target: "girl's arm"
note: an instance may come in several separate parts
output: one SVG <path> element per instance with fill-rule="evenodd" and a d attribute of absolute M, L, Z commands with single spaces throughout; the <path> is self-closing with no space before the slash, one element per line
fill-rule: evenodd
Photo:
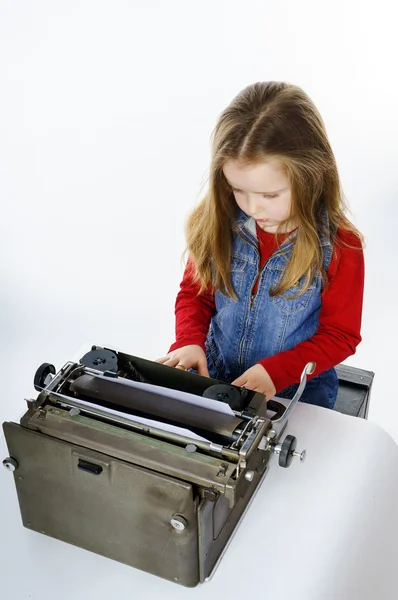
<path fill-rule="evenodd" d="M 187 345 L 199 345 L 205 352 L 205 342 L 209 327 L 211 318 L 215 310 L 214 292 L 210 289 L 198 296 L 199 285 L 193 281 L 194 269 L 192 261 L 188 260 L 187 264 L 176 300 L 175 307 L 176 325 L 175 323 L 176 340 L 169 349 L 169 352 Z"/>
<path fill-rule="evenodd" d="M 364 261 L 363 252 L 358 239 L 352 233 L 339 230 L 340 238 L 354 248 L 339 245 L 338 249 L 333 258 L 328 272 L 329 282 L 322 296 L 322 306 L 319 318 L 319 326 L 317 332 L 308 340 L 299 344 L 291 350 L 282 352 L 259 362 L 266 370 L 278 392 L 292 384 L 299 382 L 302 370 L 307 362 L 315 361 L 317 365 L 315 372 L 312 377 L 335 366 L 354 353 L 361 340 L 360 330 L 361 326 L 364 280 Z"/>

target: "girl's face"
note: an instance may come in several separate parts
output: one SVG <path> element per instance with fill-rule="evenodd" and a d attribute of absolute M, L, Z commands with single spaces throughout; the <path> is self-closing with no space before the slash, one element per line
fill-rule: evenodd
<path fill-rule="evenodd" d="M 259 227 L 265 231 L 271 233 L 275 232 L 278 225 L 289 217 L 291 204 L 291 190 L 289 181 L 280 163 L 276 160 L 248 165 L 244 165 L 232 159 L 224 165 L 223 172 L 226 179 L 232 189 L 239 208 L 255 219 Z M 285 231 L 293 230 L 293 224 L 289 223 Z"/>

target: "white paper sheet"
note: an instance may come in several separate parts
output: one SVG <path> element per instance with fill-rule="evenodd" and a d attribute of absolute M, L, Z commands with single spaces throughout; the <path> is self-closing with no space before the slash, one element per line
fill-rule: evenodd
<path fill-rule="evenodd" d="M 229 415 L 234 416 L 234 412 L 229 405 L 225 403 L 182 391 L 145 383 L 137 382 L 120 377 L 114 378 L 105 377 L 105 378 L 133 388 L 146 390 L 155 393 L 202 407 L 210 410 Z M 104 376 L 98 373 L 97 377 L 102 377 Z"/>

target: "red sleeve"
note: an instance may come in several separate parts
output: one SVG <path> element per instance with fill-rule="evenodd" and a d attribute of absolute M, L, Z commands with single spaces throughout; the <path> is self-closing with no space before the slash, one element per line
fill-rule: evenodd
<path fill-rule="evenodd" d="M 343 230 L 339 230 L 339 236 L 342 242 L 356 247 L 352 248 L 339 244 L 336 248 L 328 273 L 329 282 L 322 296 L 322 305 L 319 317 L 319 326 L 315 334 L 308 340 L 299 344 L 291 350 L 285 351 L 271 357 L 258 361 L 268 372 L 278 392 L 290 385 L 299 382 L 302 370 L 307 362 L 315 361 L 317 365 L 313 377 L 328 369 L 332 368 L 354 353 L 361 340 L 360 330 L 361 326 L 364 280 L 364 262 L 363 251 L 359 240 L 354 234 Z"/>
<path fill-rule="evenodd" d="M 211 318 L 215 311 L 214 292 L 210 289 L 198 295 L 199 285 L 193 281 L 194 267 L 191 261 L 188 261 L 176 300 L 175 308 L 176 324 L 176 340 L 169 349 L 169 352 L 180 347 L 193 344 L 200 345 L 205 351 L 205 342 L 209 328 Z"/>

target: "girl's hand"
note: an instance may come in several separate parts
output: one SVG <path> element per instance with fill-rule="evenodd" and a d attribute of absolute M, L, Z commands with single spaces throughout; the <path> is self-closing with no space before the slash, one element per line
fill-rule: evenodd
<path fill-rule="evenodd" d="M 199 374 L 204 376 L 209 377 L 206 356 L 202 348 L 198 345 L 186 345 L 171 352 L 164 357 L 160 358 L 156 361 L 161 364 L 186 370 L 193 368 L 197 370 Z"/>
<path fill-rule="evenodd" d="M 269 401 L 276 393 L 276 389 L 266 369 L 261 364 L 256 364 L 244 372 L 242 375 L 232 382 L 233 385 L 245 388 L 263 393 Z"/>

